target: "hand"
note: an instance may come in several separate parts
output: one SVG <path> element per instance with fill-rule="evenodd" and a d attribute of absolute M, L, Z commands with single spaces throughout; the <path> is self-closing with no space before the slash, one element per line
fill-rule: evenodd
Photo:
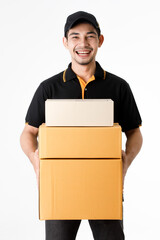
<path fill-rule="evenodd" d="M 36 174 L 37 182 L 39 188 L 39 174 L 40 162 L 38 148 L 36 151 L 32 153 L 31 161 L 35 172 Z"/>
<path fill-rule="evenodd" d="M 127 161 L 127 156 L 125 152 L 125 151 L 122 150 L 122 160 L 123 162 L 122 167 L 123 181 L 123 187 L 124 185 L 124 181 L 126 173 L 128 168 Z"/>

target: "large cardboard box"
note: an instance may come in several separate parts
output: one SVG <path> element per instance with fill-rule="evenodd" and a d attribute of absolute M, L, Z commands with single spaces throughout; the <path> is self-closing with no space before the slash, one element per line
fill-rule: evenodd
<path fill-rule="evenodd" d="M 46 126 L 113 126 L 113 117 L 114 119 L 113 112 L 114 114 L 113 107 L 114 102 L 110 99 L 47 99 L 45 103 L 45 120 Z"/>
<path fill-rule="evenodd" d="M 112 127 L 48 127 L 43 123 L 39 128 L 39 154 L 40 158 L 121 158 L 121 128 L 117 123 Z"/>
<path fill-rule="evenodd" d="M 39 216 L 41 220 L 59 219 L 122 219 L 122 159 L 44 159 L 40 161 L 40 175 L 39 204 Z"/>

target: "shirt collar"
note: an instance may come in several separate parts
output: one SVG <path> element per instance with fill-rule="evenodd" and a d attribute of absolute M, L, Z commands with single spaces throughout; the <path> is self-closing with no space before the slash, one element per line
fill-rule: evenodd
<path fill-rule="evenodd" d="M 70 80 L 76 79 L 77 77 L 77 76 L 73 71 L 71 67 L 71 62 L 68 66 L 68 67 L 63 73 L 63 81 L 66 82 Z M 106 72 L 103 70 L 98 62 L 96 62 L 96 70 L 94 76 L 95 76 L 95 80 L 101 79 L 105 79 L 106 75 Z"/>

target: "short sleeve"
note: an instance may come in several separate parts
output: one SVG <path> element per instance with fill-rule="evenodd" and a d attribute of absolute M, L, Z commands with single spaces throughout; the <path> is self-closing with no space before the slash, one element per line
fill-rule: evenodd
<path fill-rule="evenodd" d="M 132 129 L 137 128 L 142 124 L 142 122 L 140 114 L 134 97 L 130 87 L 128 83 L 124 81 L 121 86 L 121 90 L 120 107 L 120 120 L 119 122 L 122 128 L 122 131 L 125 132 Z"/>
<path fill-rule="evenodd" d="M 33 97 L 27 112 L 25 120 L 27 124 L 28 123 L 30 125 L 38 128 L 41 124 L 45 122 L 45 100 L 48 98 L 45 89 L 43 87 L 42 82 L 37 89 Z"/>

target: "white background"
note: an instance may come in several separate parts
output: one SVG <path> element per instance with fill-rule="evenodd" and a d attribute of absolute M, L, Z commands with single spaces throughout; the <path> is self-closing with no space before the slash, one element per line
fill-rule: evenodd
<path fill-rule="evenodd" d="M 1 114 L 0 135 L 0 151 L 1 155 L 0 162 L 0 240 L 44 240 L 44 222 L 38 220 L 38 193 L 34 171 L 29 161 L 20 148 L 19 138 L 24 126 L 24 119 L 32 97 L 40 82 L 67 68 L 70 58 L 69 54 L 62 44 L 63 28 L 67 16 L 75 11 L 82 10 L 93 13 L 97 18 L 105 38 L 104 44 L 99 50 L 97 58 L 103 68 L 127 80 L 130 85 L 136 99 L 143 121 L 141 129 L 144 139 L 143 148 L 128 171 L 125 184 L 124 221 L 124 228 L 127 240 L 143 240 L 160 239 L 159 225 L 160 221 L 160 196 L 159 192 L 160 180 L 160 163 L 159 150 L 160 142 L 159 121 L 160 117 L 159 108 L 160 99 L 159 86 L 160 75 L 159 71 L 160 63 L 160 33 L 159 29 L 160 15 L 160 8 L 157 0 L 136 0 L 132 1 L 124 0 L 87 0 L 78 1 L 74 0 L 61 1 L 47 0 L 0 0 L 0 110 Z M 76 240 L 89 240 L 93 239 L 91 231 L 87 220 L 82 220 Z"/>

